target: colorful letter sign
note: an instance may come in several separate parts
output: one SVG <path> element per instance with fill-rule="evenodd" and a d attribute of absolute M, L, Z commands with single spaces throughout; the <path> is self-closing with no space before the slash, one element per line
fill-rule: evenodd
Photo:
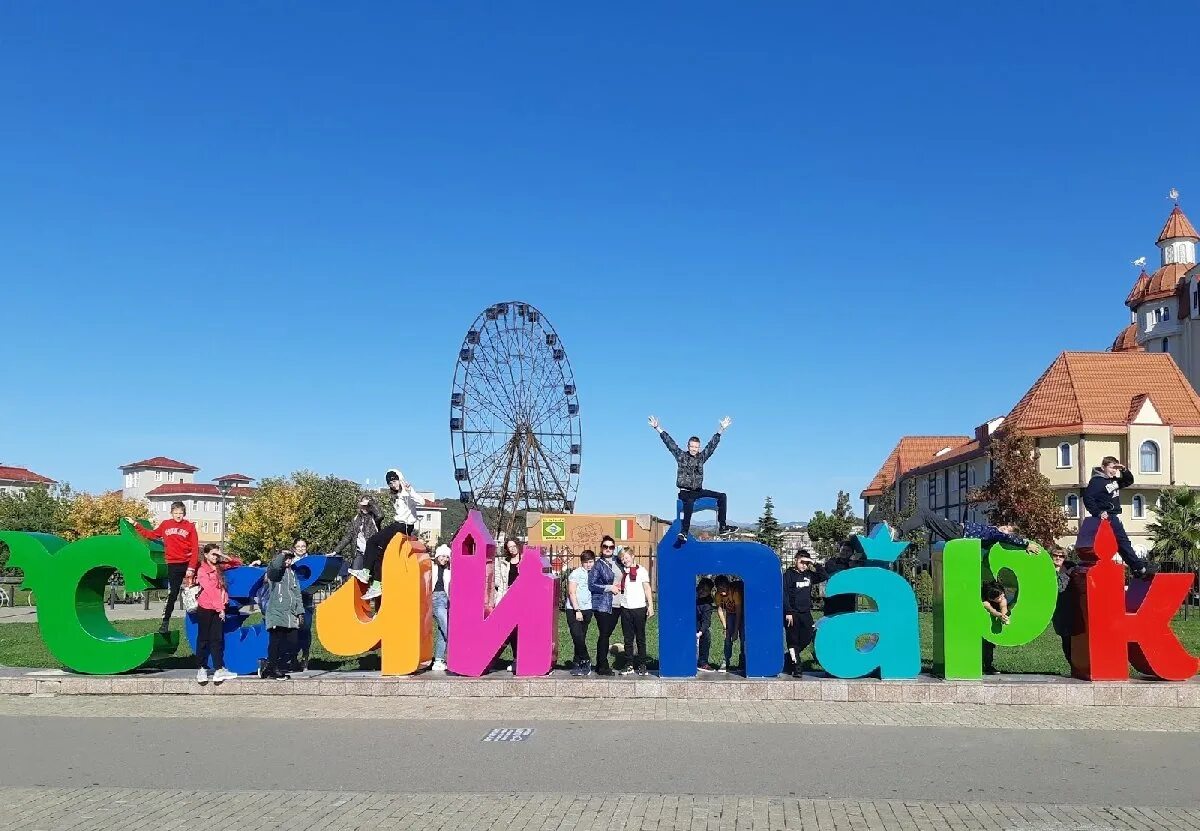
<path fill-rule="evenodd" d="M 151 581 L 165 580 L 167 570 L 161 558 L 152 557 L 148 543 L 122 521 L 119 535 L 92 537 L 69 543 L 54 535 L 0 531 L 0 540 L 10 548 L 9 566 L 24 571 L 23 587 L 33 591 L 37 599 L 37 623 L 42 637 L 53 656 L 74 671 L 92 674 L 114 674 L 136 669 L 152 657 L 164 657 L 177 651 L 179 633 L 128 636 L 115 629 L 107 618 L 103 604 L 105 588 L 114 572 L 121 572 L 127 589 L 141 592 L 151 588 Z"/>
<path fill-rule="evenodd" d="M 868 537 L 859 535 L 858 539 L 870 565 L 837 573 L 826 584 L 825 595 L 852 594 L 868 596 L 874 603 L 877 610 L 847 612 L 823 618 L 817 629 L 814 651 L 823 668 L 831 675 L 844 678 L 859 678 L 878 670 L 881 678 L 915 678 L 920 672 L 920 651 L 917 606 L 914 592 L 904 577 L 888 568 L 909 544 L 903 541 L 892 542 L 890 527 L 884 522 Z M 869 649 L 858 649 L 857 642 L 862 635 L 878 635 L 878 642 Z"/>
<path fill-rule="evenodd" d="M 1187 680 L 1196 674 L 1200 661 L 1186 651 L 1170 627 L 1170 621 L 1186 598 L 1194 579 L 1191 573 L 1155 575 L 1151 581 L 1134 580 L 1126 591 L 1124 568 L 1112 559 L 1117 551 L 1117 543 L 1109 522 L 1104 521 L 1081 528 L 1080 539 L 1093 544 L 1078 546 L 1083 563 L 1071 576 L 1070 590 L 1075 592 L 1084 624 L 1081 633 L 1072 639 L 1071 658 L 1073 675 L 1092 681 L 1123 680 L 1129 678 L 1129 663 L 1144 674 L 1168 680 Z"/>
<path fill-rule="evenodd" d="M 1050 622 L 1057 598 L 1057 580 L 1053 564 L 1045 551 L 1032 555 L 1023 549 L 1013 549 L 997 544 L 989 548 L 987 568 L 984 564 L 980 540 L 967 538 L 948 541 L 942 551 L 934 553 L 934 672 L 948 679 L 980 679 L 983 667 L 982 645 L 985 640 L 1000 646 L 1015 646 L 1031 642 L 1039 636 Z M 1009 624 L 1003 625 L 984 609 L 981 597 L 982 581 L 995 578 L 1004 569 L 1015 576 L 1020 600 L 1009 609 Z"/>
<path fill-rule="evenodd" d="M 523 551 L 516 579 L 489 615 L 487 608 L 492 570 L 490 566 L 496 555 L 495 543 L 478 511 L 471 511 L 452 544 L 449 616 L 448 668 L 456 674 L 476 677 L 484 674 L 515 630 L 517 644 L 516 675 L 546 675 L 551 669 L 554 661 L 556 586 L 554 578 L 542 572 L 540 549 L 527 547 Z"/>
<path fill-rule="evenodd" d="M 381 579 L 384 591 L 377 612 L 372 613 L 371 602 L 361 599 L 366 587 L 354 578 L 349 579 L 317 608 L 316 633 L 325 649 L 336 655 L 353 656 L 379 648 L 382 675 L 407 675 L 416 672 L 421 665 L 432 661 L 432 607 L 430 579 L 431 561 L 423 543 L 396 533 L 383 554 Z"/>

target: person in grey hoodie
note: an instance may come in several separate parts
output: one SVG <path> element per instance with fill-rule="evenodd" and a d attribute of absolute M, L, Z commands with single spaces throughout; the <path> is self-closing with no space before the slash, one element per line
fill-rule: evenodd
<path fill-rule="evenodd" d="M 1083 496 L 1084 505 L 1091 516 L 1108 520 L 1117 540 L 1119 555 L 1129 568 L 1136 579 L 1148 578 L 1158 571 L 1157 564 L 1149 564 L 1136 554 L 1121 521 L 1120 489 L 1131 486 L 1134 481 L 1133 475 L 1113 455 L 1102 458 L 1101 466 L 1093 469 L 1091 478 Z"/>
<path fill-rule="evenodd" d="M 677 462 L 677 475 L 678 499 L 682 502 L 683 515 L 675 547 L 681 546 L 687 539 L 696 500 L 703 498 L 712 498 L 717 501 L 719 534 L 726 537 L 735 533 L 740 529 L 727 523 L 727 498 L 725 493 L 703 489 L 704 464 L 714 453 L 724 432 L 733 422 L 728 416 L 719 421 L 719 428 L 702 451 L 699 437 L 693 436 L 689 439 L 686 451 L 681 450 L 671 436 L 662 428 L 658 419 L 652 415 L 648 420 L 651 427 L 656 431 Z"/>
<path fill-rule="evenodd" d="M 418 519 L 417 512 L 423 501 L 397 469 L 389 469 L 385 477 L 392 499 L 393 520 L 367 540 L 362 568 L 349 571 L 351 575 L 361 582 L 370 586 L 363 596 L 366 601 L 380 597 L 382 593 L 381 573 L 383 554 L 395 535 L 401 533 L 411 537 L 416 533 Z"/>
<path fill-rule="evenodd" d="M 290 665 L 296 658 L 299 646 L 299 630 L 303 622 L 304 609 L 303 598 L 293 567 L 296 556 L 294 550 L 283 550 L 273 559 L 267 568 L 268 596 L 264 617 L 269 637 L 267 664 L 259 671 L 262 678 L 288 678 L 284 668 Z"/>

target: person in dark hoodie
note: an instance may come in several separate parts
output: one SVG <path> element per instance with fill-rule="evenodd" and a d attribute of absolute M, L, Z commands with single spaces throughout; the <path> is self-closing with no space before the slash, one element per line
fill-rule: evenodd
<path fill-rule="evenodd" d="M 829 578 L 823 566 L 814 563 L 810 552 L 802 549 L 795 554 L 794 564 L 783 573 L 783 600 L 785 636 L 793 677 L 802 677 L 801 652 L 812 642 L 814 629 L 811 594 L 813 585 L 823 582 Z"/>
<path fill-rule="evenodd" d="M 363 496 L 358 503 L 358 509 L 354 517 L 349 523 L 343 536 L 330 552 L 335 555 L 339 554 L 352 542 L 355 547 L 355 554 L 352 561 L 351 570 L 359 570 L 363 568 L 367 542 L 379 530 L 382 519 L 379 510 L 369 496 Z"/>
<path fill-rule="evenodd" d="M 863 558 L 862 554 L 857 550 L 855 538 L 851 536 L 840 543 L 838 554 L 826 561 L 824 568 L 828 579 L 832 578 L 836 573 L 858 566 Z M 855 611 L 857 604 L 857 595 L 851 594 L 839 594 L 831 597 L 826 595 L 823 608 L 823 618 L 835 614 Z"/>
<path fill-rule="evenodd" d="M 727 498 L 725 493 L 707 490 L 703 486 L 703 465 L 714 453 L 724 432 L 733 422 L 728 416 L 719 421 L 719 428 L 702 451 L 699 437 L 689 437 L 687 450 L 683 451 L 666 431 L 662 429 L 659 420 L 652 415 L 648 420 L 651 427 L 656 431 L 677 462 L 677 476 L 678 498 L 683 502 L 683 514 L 680 531 L 677 536 L 676 547 L 681 546 L 687 539 L 696 500 L 703 498 L 714 498 L 718 503 L 719 535 L 726 536 L 734 534 L 740 529 L 727 523 Z"/>
<path fill-rule="evenodd" d="M 1158 570 L 1156 565 L 1150 564 L 1136 554 L 1121 521 L 1120 489 L 1133 485 L 1134 477 L 1116 457 L 1105 456 L 1098 467 L 1093 469 L 1091 478 L 1083 496 L 1084 505 L 1091 516 L 1108 520 L 1117 540 L 1119 555 L 1130 569 L 1134 577 L 1139 579 L 1151 577 Z"/>
<path fill-rule="evenodd" d="M 415 534 L 418 520 L 417 512 L 422 500 L 397 469 L 389 469 L 385 478 L 391 495 L 393 520 L 367 540 L 362 569 L 350 570 L 351 575 L 362 583 L 370 585 L 362 599 L 371 600 L 380 597 L 382 593 L 381 575 L 383 555 L 388 545 L 396 534 L 401 533 L 411 537 Z"/>

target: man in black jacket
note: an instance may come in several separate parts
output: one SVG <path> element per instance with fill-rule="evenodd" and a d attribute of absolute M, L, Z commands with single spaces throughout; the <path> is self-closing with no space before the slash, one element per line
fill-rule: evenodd
<path fill-rule="evenodd" d="M 1085 507 L 1091 516 L 1109 521 L 1117 541 L 1119 555 L 1129 568 L 1135 578 L 1148 578 L 1158 570 L 1156 565 L 1149 564 L 1137 555 L 1119 517 L 1122 510 L 1120 499 L 1120 489 L 1134 484 L 1134 477 L 1116 457 L 1107 456 L 1102 459 L 1101 466 L 1093 469 L 1093 475 L 1084 493 L 1083 499 Z"/>
<path fill-rule="evenodd" d="M 649 424 L 658 434 L 677 461 L 677 476 L 678 498 L 683 502 L 683 514 L 681 528 L 676 541 L 676 548 L 684 543 L 688 535 L 695 502 L 699 499 L 707 497 L 716 499 L 718 506 L 719 535 L 726 536 L 736 533 L 740 528 L 727 524 L 727 501 L 725 493 L 703 489 L 703 466 L 715 451 L 723 433 L 733 422 L 727 416 L 720 421 L 718 431 L 711 439 L 706 447 L 701 451 L 700 439 L 694 436 L 689 439 L 687 451 L 682 451 L 669 434 L 663 430 L 656 416 L 649 416 Z"/>
<path fill-rule="evenodd" d="M 792 676 L 801 677 L 801 652 L 813 641 L 814 625 L 812 614 L 812 585 L 826 581 L 828 576 L 823 567 L 814 563 L 810 553 L 802 549 L 796 553 L 793 566 L 783 573 L 783 587 L 785 634 L 788 652 L 792 663 Z"/>

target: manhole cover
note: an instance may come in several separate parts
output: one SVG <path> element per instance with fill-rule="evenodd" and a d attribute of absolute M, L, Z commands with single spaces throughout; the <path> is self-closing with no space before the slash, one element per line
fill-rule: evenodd
<path fill-rule="evenodd" d="M 488 732 L 482 739 L 483 742 L 519 742 L 527 740 L 533 735 L 535 728 L 495 728 Z"/>

